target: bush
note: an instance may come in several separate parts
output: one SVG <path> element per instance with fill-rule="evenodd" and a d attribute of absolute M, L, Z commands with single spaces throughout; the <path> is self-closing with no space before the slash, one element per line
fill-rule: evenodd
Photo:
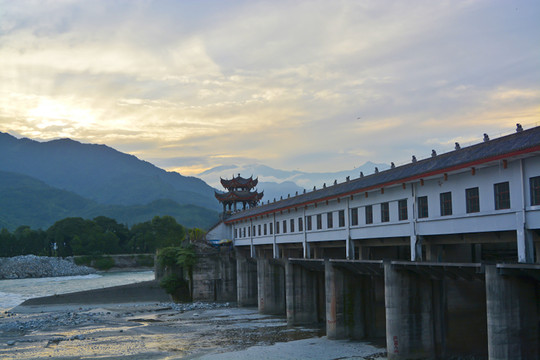
<path fill-rule="evenodd" d="M 175 301 L 190 301 L 190 297 L 188 283 L 182 278 L 175 274 L 171 274 L 164 277 L 160 282 L 160 286 L 165 289 L 166 292 L 171 295 Z"/>
<path fill-rule="evenodd" d="M 136 262 L 137 260 L 137 265 L 140 266 L 153 267 L 154 265 L 154 256 L 152 255 L 137 255 Z"/>
<path fill-rule="evenodd" d="M 94 262 L 93 266 L 97 269 L 102 270 L 108 270 L 114 266 L 115 262 L 113 258 L 109 256 L 103 256 L 98 258 L 94 261 Z"/>
<path fill-rule="evenodd" d="M 91 263 L 94 257 L 86 255 L 84 256 L 78 256 L 74 257 L 74 261 L 76 265 L 83 266 L 81 265 L 87 266 L 91 266 Z"/>

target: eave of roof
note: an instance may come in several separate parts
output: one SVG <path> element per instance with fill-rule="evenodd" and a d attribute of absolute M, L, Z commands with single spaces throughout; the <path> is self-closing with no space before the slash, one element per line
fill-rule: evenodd
<path fill-rule="evenodd" d="M 400 184 L 481 165 L 490 162 L 540 151 L 540 126 L 531 129 L 498 138 L 418 161 L 349 181 L 275 202 L 251 208 L 234 214 L 224 222 L 231 223 L 290 209 L 300 207 L 344 197 L 364 192 Z"/>

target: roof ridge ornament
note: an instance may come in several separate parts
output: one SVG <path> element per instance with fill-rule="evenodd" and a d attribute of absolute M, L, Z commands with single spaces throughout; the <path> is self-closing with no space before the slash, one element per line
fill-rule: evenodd
<path fill-rule="evenodd" d="M 455 150 L 460 150 L 461 148 L 459 143 L 457 142 L 455 142 Z"/>
<path fill-rule="evenodd" d="M 523 130 L 523 128 L 521 124 L 519 123 L 517 123 L 516 126 L 516 132 L 522 132 Z"/>
<path fill-rule="evenodd" d="M 432 148 L 431 157 L 436 157 L 437 155 L 436 151 L 433 149 Z"/>
<path fill-rule="evenodd" d="M 483 141 L 486 142 L 488 142 L 490 140 L 488 134 L 486 133 L 484 133 L 483 137 Z"/>
<path fill-rule="evenodd" d="M 416 163 L 417 161 L 417 159 L 415 155 L 412 155 L 412 163 Z"/>

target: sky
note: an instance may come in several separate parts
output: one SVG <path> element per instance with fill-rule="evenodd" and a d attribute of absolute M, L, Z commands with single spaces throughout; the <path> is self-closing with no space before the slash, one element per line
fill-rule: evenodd
<path fill-rule="evenodd" d="M 367 162 L 404 164 L 414 155 L 419 159 L 429 157 L 433 148 L 439 153 L 452 150 L 456 141 L 464 145 L 480 142 L 484 132 L 494 137 L 514 131 L 516 122 L 527 128 L 540 125 L 540 2 L 504 0 L 320 1 L 240 1 L 62 0 L 52 1 L 0 0 L 0 131 L 42 141 L 68 137 L 84 143 L 101 143 L 184 175 L 195 175 L 218 165 L 264 164 L 279 169 L 313 172 L 348 170 Z"/>

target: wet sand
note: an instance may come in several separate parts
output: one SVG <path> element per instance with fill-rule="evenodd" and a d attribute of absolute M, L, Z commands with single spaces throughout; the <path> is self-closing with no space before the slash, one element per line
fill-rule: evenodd
<path fill-rule="evenodd" d="M 334 341 L 318 336 L 320 329 L 298 327 L 288 328 L 284 317 L 260 315 L 256 308 L 238 308 L 221 304 L 205 304 L 183 305 L 159 302 L 118 303 L 113 295 L 106 304 L 97 302 L 105 298 L 96 296 L 90 301 L 91 293 L 85 293 L 86 303 L 51 303 L 51 299 L 42 300 L 48 304 L 42 304 L 37 300 L 15 308 L 8 313 L 0 314 L 0 358 L 7 359 L 204 359 L 356 359 L 381 357 L 385 350 L 362 342 L 350 341 Z M 144 287 L 139 287 L 139 291 L 144 291 Z"/>

